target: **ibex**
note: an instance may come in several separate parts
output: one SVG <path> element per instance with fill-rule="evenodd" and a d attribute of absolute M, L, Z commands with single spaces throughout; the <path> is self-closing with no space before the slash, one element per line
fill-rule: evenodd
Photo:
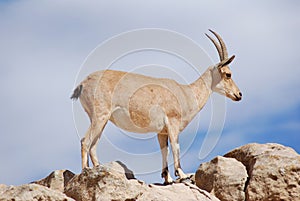
<path fill-rule="evenodd" d="M 212 42 L 216 48 L 220 58 L 220 62 L 208 68 L 197 80 L 190 84 L 186 85 L 180 84 L 171 79 L 155 78 L 137 74 L 112 70 L 105 70 L 92 73 L 83 80 L 75 90 L 71 98 L 75 100 L 79 98 L 82 105 L 89 117 L 91 124 L 81 142 L 82 169 L 88 167 L 88 157 L 90 157 L 94 166 L 100 165 L 96 153 L 96 146 L 99 139 L 105 126 L 109 120 L 120 128 L 130 132 L 141 133 L 155 132 L 157 135 L 162 155 L 162 171 L 161 175 L 164 179 L 164 184 L 171 184 L 173 181 L 168 170 L 167 158 L 168 152 L 168 139 L 170 142 L 174 159 L 175 175 L 181 180 L 188 178 L 181 168 L 179 157 L 180 150 L 178 140 L 179 134 L 203 107 L 207 101 L 212 92 L 216 92 L 222 95 L 226 96 L 235 101 L 240 101 L 243 95 L 232 79 L 232 74 L 228 66 L 234 59 L 234 55 L 229 58 L 225 44 L 221 37 L 213 31 L 209 30 L 218 40 L 218 42 L 207 34 L 206 35 Z"/>

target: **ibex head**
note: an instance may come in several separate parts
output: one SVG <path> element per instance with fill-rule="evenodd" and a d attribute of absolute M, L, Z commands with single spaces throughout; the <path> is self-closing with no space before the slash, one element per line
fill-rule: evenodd
<path fill-rule="evenodd" d="M 212 30 L 208 30 L 211 32 L 215 35 L 218 40 L 218 44 L 213 38 L 206 34 L 207 37 L 212 41 L 216 48 L 219 54 L 220 60 L 220 62 L 216 64 L 213 68 L 212 73 L 212 91 L 216 92 L 222 95 L 224 95 L 231 99 L 235 101 L 240 101 L 242 97 L 242 94 L 239 89 L 235 83 L 232 79 L 232 74 L 228 65 L 232 62 L 235 57 L 234 55 L 229 58 L 228 57 L 227 49 L 224 42 L 220 36 Z"/>

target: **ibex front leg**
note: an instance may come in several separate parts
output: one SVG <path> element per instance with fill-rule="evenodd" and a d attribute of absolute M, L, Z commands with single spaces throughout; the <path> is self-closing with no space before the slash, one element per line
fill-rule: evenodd
<path fill-rule="evenodd" d="M 180 147 L 178 142 L 179 128 L 179 122 L 176 120 L 169 120 L 168 125 L 167 123 L 168 135 L 170 140 L 173 156 L 174 160 L 175 176 L 178 176 L 180 180 L 183 180 L 188 178 L 186 174 L 182 171 L 180 163 L 180 158 L 179 160 L 180 154 Z"/>
<path fill-rule="evenodd" d="M 168 149 L 168 135 L 165 133 L 160 133 L 157 135 L 160 146 L 162 157 L 162 171 L 161 175 L 163 179 L 164 178 L 165 181 L 164 182 L 165 185 L 172 184 L 173 182 L 173 181 L 170 175 L 168 168 L 168 164 L 167 159 L 169 150 Z"/>

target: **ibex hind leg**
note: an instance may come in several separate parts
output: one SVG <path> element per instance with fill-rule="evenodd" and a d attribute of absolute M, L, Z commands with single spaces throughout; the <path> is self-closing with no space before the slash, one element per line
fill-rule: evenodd
<path fill-rule="evenodd" d="M 103 122 L 97 124 L 95 131 L 99 133 L 95 135 L 91 145 L 89 153 L 90 153 L 90 157 L 93 164 L 93 166 L 98 166 L 99 164 L 98 158 L 97 155 L 97 145 L 100 138 L 102 134 L 103 130 L 107 123 L 108 119 L 107 117 Z"/>
<path fill-rule="evenodd" d="M 81 139 L 81 153 L 82 165 L 82 169 L 87 168 L 85 167 L 89 167 L 88 157 L 89 153 L 89 147 L 90 145 L 88 144 L 88 140 L 85 138 L 90 135 L 89 134 L 91 130 L 91 126 L 90 126 L 87 131 L 85 135 L 86 136 Z"/>
<path fill-rule="evenodd" d="M 174 183 L 170 175 L 168 168 L 167 158 L 168 156 L 168 135 L 164 133 L 160 133 L 157 135 L 160 146 L 162 157 L 162 171 L 161 175 L 164 179 L 165 180 L 164 183 L 166 185 Z"/>
<path fill-rule="evenodd" d="M 101 116 L 101 118 L 92 119 L 92 122 L 85 136 L 81 141 L 81 145 L 82 165 L 82 169 L 83 169 L 88 166 L 88 155 L 89 155 L 92 161 L 94 167 L 95 166 L 99 165 L 99 163 L 98 158 L 96 152 L 97 144 L 100 138 L 104 128 L 107 123 L 109 116 L 107 115 L 105 116 Z"/>

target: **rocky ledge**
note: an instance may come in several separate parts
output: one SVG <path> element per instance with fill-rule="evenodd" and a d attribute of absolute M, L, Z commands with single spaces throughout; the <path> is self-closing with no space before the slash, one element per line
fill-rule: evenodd
<path fill-rule="evenodd" d="M 17 186 L 7 186 L 0 183 L 0 201 L 12 200 L 16 201 L 21 200 L 61 200 L 65 201 L 72 200 L 82 201 L 91 200 L 116 200 L 125 201 L 144 200 L 155 201 L 170 200 L 175 201 L 190 200 L 211 201 L 244 200 L 248 201 L 257 200 L 279 200 L 300 200 L 300 155 L 296 153 L 293 149 L 277 144 L 249 144 L 238 148 L 222 156 L 218 156 L 209 162 L 200 165 L 194 177 L 196 185 L 189 183 L 176 183 L 171 185 L 147 184 L 145 182 L 135 179 L 133 172 L 120 162 L 114 162 L 96 167 L 84 169 L 81 174 L 76 175 L 68 170 L 56 170 L 44 179 L 28 184 Z"/>

